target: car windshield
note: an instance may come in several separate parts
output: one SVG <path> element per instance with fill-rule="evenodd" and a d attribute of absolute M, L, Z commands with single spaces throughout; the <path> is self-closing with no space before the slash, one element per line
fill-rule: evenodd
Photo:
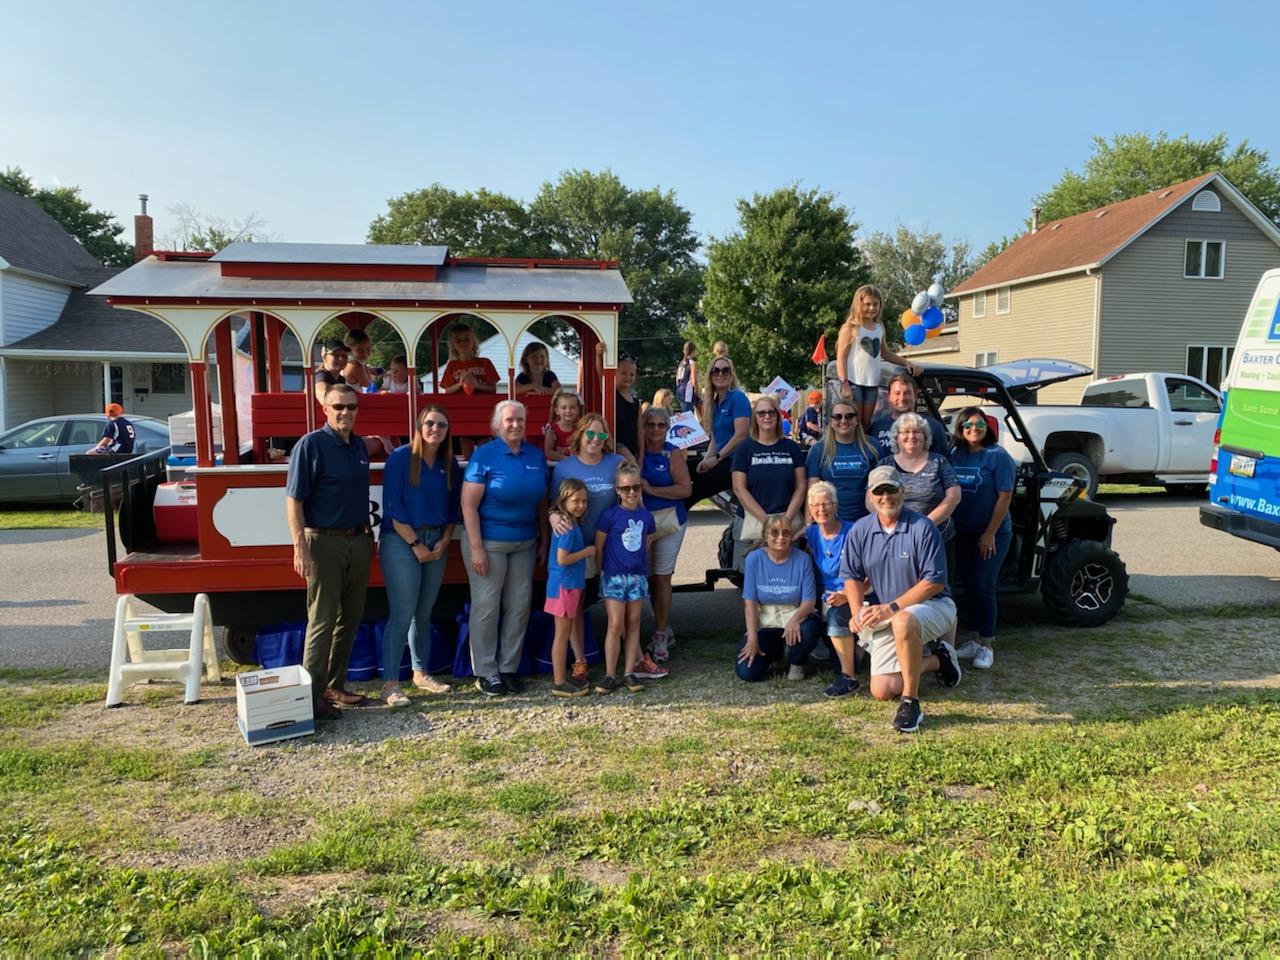
<path fill-rule="evenodd" d="M 23 425 L 0 437 L 0 445 L 7 449 L 25 449 L 41 447 L 49 447 L 57 445 L 62 428 L 62 421 L 53 421 Z"/>

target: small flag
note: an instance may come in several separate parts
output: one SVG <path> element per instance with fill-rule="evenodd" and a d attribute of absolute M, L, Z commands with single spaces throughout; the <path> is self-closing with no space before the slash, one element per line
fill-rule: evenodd
<path fill-rule="evenodd" d="M 821 366 L 828 362 L 828 356 L 825 347 L 825 334 L 820 336 L 819 340 L 811 358 L 812 362 Z"/>

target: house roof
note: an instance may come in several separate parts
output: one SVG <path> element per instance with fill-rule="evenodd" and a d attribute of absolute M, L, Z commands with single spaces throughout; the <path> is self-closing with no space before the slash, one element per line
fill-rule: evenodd
<path fill-rule="evenodd" d="M 120 273 L 122 268 L 105 268 L 99 265 L 94 270 L 83 272 L 81 282 L 88 285 L 72 291 L 57 321 L 48 327 L 0 349 L 0 354 L 5 356 L 54 352 L 83 357 L 133 355 L 143 358 L 156 355 L 186 357 L 186 350 L 176 333 L 160 320 L 132 310 L 120 310 L 109 306 L 105 299 L 90 294 L 88 289 Z"/>
<path fill-rule="evenodd" d="M 1209 173 L 1157 191 L 1041 225 L 1037 232 L 1025 234 L 952 290 L 948 296 L 977 291 L 1014 282 L 1072 272 L 1098 266 L 1127 246 L 1199 189 L 1215 181 L 1244 212 L 1257 222 L 1260 217 L 1275 236 L 1275 227 L 1258 214 L 1255 208 L 1218 173 Z"/>
<path fill-rule="evenodd" d="M 102 265 L 54 219 L 33 200 L 5 190 L 0 190 L 0 258 L 16 269 L 75 286 L 83 286 L 87 281 L 83 274 L 103 270 Z"/>

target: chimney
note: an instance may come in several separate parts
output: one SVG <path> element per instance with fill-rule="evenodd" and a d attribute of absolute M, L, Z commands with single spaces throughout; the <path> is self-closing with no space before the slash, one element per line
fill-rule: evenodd
<path fill-rule="evenodd" d="M 1033 206 L 1031 209 L 1031 226 L 1030 233 L 1033 234 L 1037 233 L 1039 228 L 1039 217 L 1041 210 L 1041 206 Z"/>
<path fill-rule="evenodd" d="M 141 213 L 134 217 L 134 232 L 135 240 L 134 261 L 138 262 L 154 253 L 154 227 L 152 218 L 147 214 L 148 195 L 140 194 L 138 198 L 141 203 Z"/>

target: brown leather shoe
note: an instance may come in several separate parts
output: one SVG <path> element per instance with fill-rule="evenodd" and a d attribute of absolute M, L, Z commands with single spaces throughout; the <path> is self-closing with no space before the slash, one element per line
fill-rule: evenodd
<path fill-rule="evenodd" d="M 346 707 L 356 707 L 363 706 L 371 702 L 370 698 L 363 695 L 353 693 L 334 687 L 329 687 L 324 692 L 324 698 L 331 703 Z"/>

